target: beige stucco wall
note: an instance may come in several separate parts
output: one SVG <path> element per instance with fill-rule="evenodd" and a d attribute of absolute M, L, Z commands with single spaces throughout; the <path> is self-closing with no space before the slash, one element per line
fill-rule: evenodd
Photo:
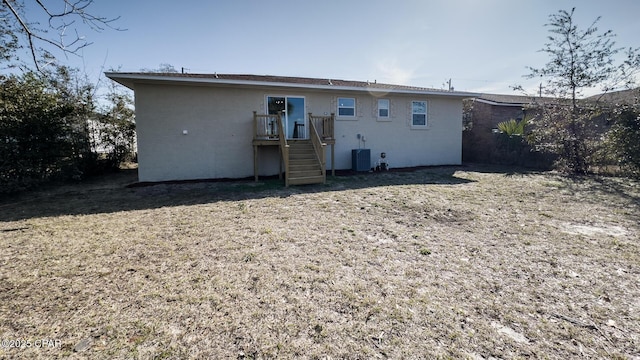
<path fill-rule="evenodd" d="M 429 165 L 455 165 L 461 163 L 462 112 L 462 101 L 458 98 L 413 95 L 363 94 L 336 93 L 318 96 L 308 105 L 314 113 L 336 112 L 336 98 L 341 97 L 356 97 L 356 118 L 336 118 L 335 130 L 336 136 L 335 155 L 336 169 L 351 169 L 351 150 L 361 148 L 371 149 L 371 163 L 373 167 L 379 159 L 381 152 L 386 152 L 387 160 L 391 167 L 409 167 Z M 428 101 L 428 125 L 425 129 L 411 128 L 411 103 L 413 101 Z M 390 99 L 390 118 L 381 122 L 377 116 L 377 98 Z M 366 142 L 359 142 L 357 134 L 364 135 Z"/>
<path fill-rule="evenodd" d="M 356 118 L 348 120 L 337 118 L 335 126 L 336 138 L 336 169 L 351 169 L 351 150 L 359 147 L 358 133 L 364 135 L 367 141 L 359 146 L 371 149 L 373 166 L 383 151 L 387 153 L 387 159 L 392 167 L 406 167 L 428 165 L 461 164 L 461 136 L 462 102 L 460 98 L 413 95 L 392 95 L 361 93 L 338 93 L 293 89 L 262 89 L 137 83 L 135 87 L 136 118 L 138 137 L 139 181 L 154 181 L 218 178 L 239 178 L 253 176 L 252 111 L 265 112 L 266 96 L 305 96 L 307 112 L 322 114 L 336 112 L 337 97 L 357 98 Z M 260 175 L 278 174 L 278 147 L 260 147 Z M 411 129 L 411 100 L 428 100 L 428 129 Z M 390 121 L 378 121 L 376 114 L 377 95 L 390 100 Z"/>

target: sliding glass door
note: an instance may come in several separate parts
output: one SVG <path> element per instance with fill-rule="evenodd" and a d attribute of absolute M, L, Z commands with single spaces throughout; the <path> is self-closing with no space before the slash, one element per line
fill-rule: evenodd
<path fill-rule="evenodd" d="M 280 114 L 284 121 L 286 139 L 306 138 L 307 131 L 306 127 L 305 104 L 305 97 L 285 96 L 268 96 L 267 98 L 268 114 Z"/>

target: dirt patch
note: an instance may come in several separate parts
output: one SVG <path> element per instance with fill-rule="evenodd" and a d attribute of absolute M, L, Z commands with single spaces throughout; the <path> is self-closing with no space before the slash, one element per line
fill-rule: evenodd
<path fill-rule="evenodd" d="M 634 359 L 640 356 L 640 248 L 639 244 L 640 186 L 635 180 L 606 178 L 569 179 L 552 173 L 516 173 L 493 167 L 444 167 L 405 172 L 355 175 L 330 179 L 326 185 L 284 188 L 277 180 L 178 184 L 126 189 L 127 179 L 120 177 L 112 187 L 106 180 L 95 185 L 27 194 L 0 205 L 0 340 L 52 340 L 47 347 L 0 347 L 0 358 L 242 358 L 499 358 L 607 358 Z"/>
<path fill-rule="evenodd" d="M 606 235 L 617 237 L 621 237 L 627 234 L 628 232 L 626 229 L 620 226 L 612 225 L 607 225 L 603 224 L 599 225 L 566 224 L 564 224 L 563 229 L 564 232 L 575 235 L 585 235 L 589 236 Z"/>

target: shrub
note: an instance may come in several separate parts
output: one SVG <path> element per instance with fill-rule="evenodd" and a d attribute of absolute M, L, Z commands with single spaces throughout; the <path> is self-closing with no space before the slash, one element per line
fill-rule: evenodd
<path fill-rule="evenodd" d="M 608 156 L 614 159 L 623 171 L 628 175 L 636 177 L 640 177 L 640 110 L 626 106 L 616 111 L 614 115 L 612 128 L 605 134 L 604 143 L 604 148 Z"/>
<path fill-rule="evenodd" d="M 510 136 L 517 135 L 521 136 L 525 134 L 525 128 L 529 122 L 530 118 L 526 117 L 517 122 L 514 118 L 507 121 L 498 123 L 498 129 L 503 133 Z"/>
<path fill-rule="evenodd" d="M 21 76 L 10 76 L 0 83 L 0 135 L 0 188 L 0 192 L 11 192 L 30 187 L 38 183 L 60 176 L 63 170 L 73 167 L 73 155 L 79 142 L 75 137 L 77 130 L 70 119 L 74 109 L 70 104 L 62 100 L 57 92 L 53 91 L 44 78 L 32 72 Z"/>

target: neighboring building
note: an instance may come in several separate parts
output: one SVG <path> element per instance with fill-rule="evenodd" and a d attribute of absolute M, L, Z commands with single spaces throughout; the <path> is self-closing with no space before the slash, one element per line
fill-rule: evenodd
<path fill-rule="evenodd" d="M 555 106 L 570 106 L 570 100 L 547 97 L 526 96 L 491 94 L 483 94 L 477 97 L 465 99 L 464 104 L 463 161 L 468 162 L 478 162 L 514 165 L 514 164 L 535 167 L 548 167 L 553 161 L 555 156 L 532 151 L 532 147 L 524 146 L 520 147 L 520 154 L 515 154 L 504 146 L 504 137 L 498 133 L 498 123 L 513 119 L 518 121 L 526 117 L 535 118 L 539 117 L 543 109 L 549 109 Z M 630 90 L 626 90 L 600 94 L 578 100 L 579 106 L 587 108 L 597 107 L 601 110 L 611 109 L 615 104 L 633 105 L 638 106 L 640 102 L 640 88 Z M 599 115 L 592 118 L 590 125 L 595 133 L 605 133 L 611 125 L 611 114 L 606 111 L 601 111 Z"/>
<path fill-rule="evenodd" d="M 322 182 L 327 167 L 334 169 L 352 169 L 353 149 L 370 149 L 370 154 L 363 163 L 373 167 L 383 151 L 391 167 L 406 167 L 461 164 L 462 154 L 462 99 L 476 94 L 369 82 L 272 76 L 203 74 L 118 73 L 112 72 L 105 76 L 135 91 L 135 103 L 140 181 L 157 181 L 218 178 L 240 178 L 281 174 L 283 161 L 287 184 Z M 311 163 L 305 165 L 302 160 L 308 151 L 319 165 L 322 178 L 304 172 L 317 171 Z"/>
<path fill-rule="evenodd" d="M 616 91 L 600 94 L 588 97 L 585 100 L 592 102 L 603 103 L 611 105 L 619 104 L 640 106 L 640 88 L 636 88 L 634 89 Z"/>
<path fill-rule="evenodd" d="M 539 104 L 546 104 L 557 101 L 552 98 L 546 98 L 523 96 L 492 94 L 484 94 L 464 100 L 465 107 L 464 122 L 465 129 L 463 137 L 463 161 L 480 162 L 501 162 L 500 158 L 495 160 L 496 138 L 495 134 L 499 123 L 513 119 L 519 121 L 528 115 L 536 115 Z"/>

